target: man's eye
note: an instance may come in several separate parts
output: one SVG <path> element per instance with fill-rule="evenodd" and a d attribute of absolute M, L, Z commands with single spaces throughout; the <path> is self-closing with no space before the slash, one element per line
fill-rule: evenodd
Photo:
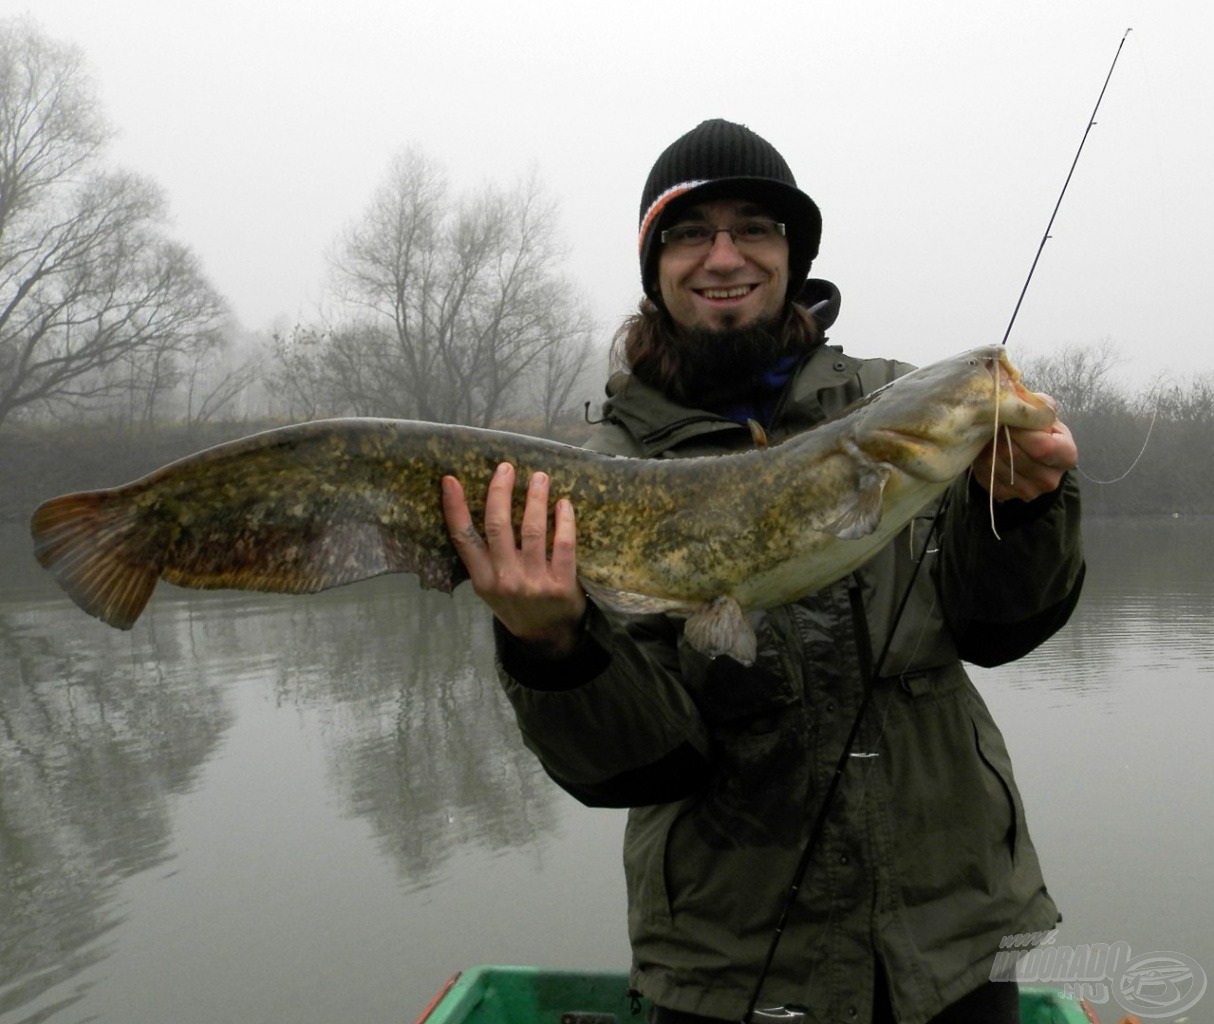
<path fill-rule="evenodd" d="M 734 226 L 733 233 L 736 237 L 752 240 L 766 239 L 773 231 L 771 224 L 766 221 L 745 221 Z"/>
<path fill-rule="evenodd" d="M 713 232 L 705 225 L 680 225 L 671 230 L 671 235 L 676 241 L 687 243 L 697 243 L 708 239 Z"/>

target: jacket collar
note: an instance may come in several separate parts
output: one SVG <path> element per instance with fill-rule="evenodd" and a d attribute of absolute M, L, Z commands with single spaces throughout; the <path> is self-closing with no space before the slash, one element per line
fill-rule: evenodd
<path fill-rule="evenodd" d="M 750 432 L 745 426 L 712 412 L 681 405 L 629 374 L 621 372 L 613 375 L 607 383 L 608 398 L 603 407 L 604 418 L 621 426 L 641 447 L 643 455 L 650 457 L 674 450 L 693 441 L 706 440 L 711 436 L 713 447 L 743 447 L 749 444 Z M 769 435 L 775 441 L 809 428 L 839 411 L 860 396 L 863 390 L 859 375 L 862 361 L 843 353 L 840 348 L 823 343 L 815 348 L 797 368 L 777 408 Z"/>

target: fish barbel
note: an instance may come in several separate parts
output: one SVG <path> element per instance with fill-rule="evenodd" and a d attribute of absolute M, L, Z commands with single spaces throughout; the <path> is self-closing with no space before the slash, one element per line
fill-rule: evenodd
<path fill-rule="evenodd" d="M 786 603 L 831 584 L 870 558 L 970 465 L 999 425 L 1044 429 L 1056 418 L 1049 403 L 1024 388 L 1001 346 L 991 346 L 946 359 L 900 377 L 821 424 L 768 449 L 686 459 L 646 459 L 605 455 L 546 440 L 492 430 L 400 420 L 350 419 L 318 421 L 269 430 L 183 458 L 123 487 L 56 497 L 37 508 L 31 523 L 36 557 L 83 610 L 120 629 L 133 626 L 161 577 L 182 587 L 309 593 L 390 572 L 415 572 L 423 586 L 449 592 L 468 576 L 448 536 L 441 508 L 440 481 L 445 474 L 461 479 L 475 520 L 480 521 L 488 481 L 499 462 L 515 464 L 520 495 L 532 472 L 550 475 L 552 500 L 568 496 L 577 512 L 578 579 L 598 603 L 630 613 L 664 611 L 686 616 L 685 636 L 701 652 L 753 661 L 755 640 L 745 612 Z"/>

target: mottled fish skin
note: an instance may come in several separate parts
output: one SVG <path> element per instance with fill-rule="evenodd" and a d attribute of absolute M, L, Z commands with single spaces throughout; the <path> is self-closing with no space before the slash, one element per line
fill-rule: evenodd
<path fill-rule="evenodd" d="M 190 456 L 120 488 L 58 497 L 38 508 L 31 522 L 36 556 L 84 610 L 122 629 L 134 624 L 159 578 L 187 587 L 306 593 L 390 572 L 416 572 L 423 586 L 450 592 L 467 575 L 450 541 L 441 512 L 440 481 L 445 474 L 461 479 L 476 523 L 482 521 L 485 490 L 498 463 L 514 463 L 520 498 L 532 472 L 550 475 L 552 501 L 568 496 L 577 511 L 579 576 L 593 598 L 627 611 L 669 610 L 693 616 L 689 636 L 714 636 L 709 653 L 754 657 L 749 627 L 735 611 L 779 605 L 827 585 L 865 561 L 968 466 L 992 435 L 997 379 L 999 423 L 1042 428 L 1054 420 L 1052 408 L 1022 388 L 1001 347 L 990 347 L 927 366 L 865 398 L 826 423 L 766 450 L 693 459 L 658 460 L 615 457 L 545 440 L 497 431 L 410 421 L 365 419 L 318 421 L 267 431 Z M 721 615 L 726 628 L 699 629 L 698 615 Z"/>

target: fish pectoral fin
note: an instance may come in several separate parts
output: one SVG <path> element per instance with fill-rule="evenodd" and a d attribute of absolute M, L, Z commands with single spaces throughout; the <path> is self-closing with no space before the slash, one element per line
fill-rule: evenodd
<path fill-rule="evenodd" d="M 379 539 L 385 564 L 384 571 L 412 573 L 416 574 L 423 589 L 435 589 L 450 594 L 456 586 L 469 577 L 466 568 L 449 544 L 441 544 L 426 536 L 419 538 L 406 530 L 392 530 L 385 528 L 380 530 Z"/>
<path fill-rule="evenodd" d="M 579 577 L 579 581 L 589 597 L 599 605 L 622 613 L 635 615 L 669 613 L 686 615 L 692 613 L 699 605 L 682 600 L 647 595 L 613 588 Z"/>
<path fill-rule="evenodd" d="M 883 495 L 886 484 L 894 470 L 887 463 L 875 462 L 853 445 L 845 445 L 845 450 L 854 458 L 857 475 L 856 486 L 838 517 L 821 529 L 843 540 L 856 539 L 871 534 L 879 525 L 883 510 Z"/>
<path fill-rule="evenodd" d="M 745 666 L 753 665 L 757 652 L 757 641 L 754 631 L 741 607 L 733 597 L 721 596 L 702 606 L 689 617 L 684 627 L 684 635 L 692 647 L 711 658 L 727 655 Z"/>
<path fill-rule="evenodd" d="M 711 658 L 728 655 L 747 667 L 753 664 L 756 656 L 757 642 L 753 629 L 741 607 L 733 597 L 722 596 L 705 603 L 647 595 L 611 588 L 580 577 L 580 582 L 589 597 L 601 606 L 626 614 L 671 614 L 688 617 L 683 632 L 692 647 Z"/>

